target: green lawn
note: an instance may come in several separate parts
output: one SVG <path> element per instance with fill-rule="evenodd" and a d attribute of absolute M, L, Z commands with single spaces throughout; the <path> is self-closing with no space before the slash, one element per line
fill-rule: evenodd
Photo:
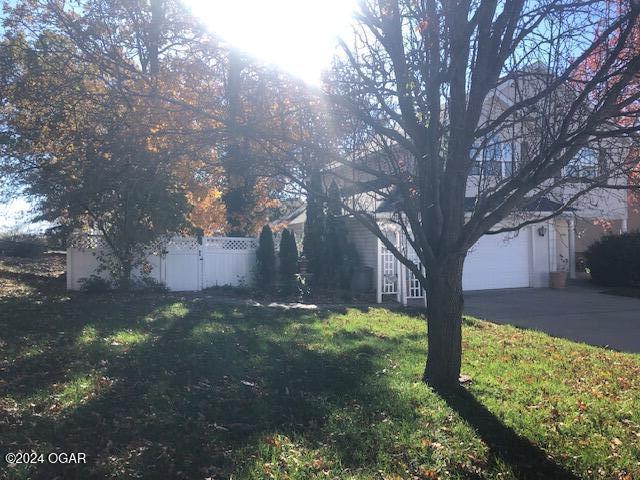
<path fill-rule="evenodd" d="M 75 478 L 296 479 L 573 478 L 640 479 L 640 356 L 612 352 L 551 338 L 545 335 L 468 319 L 464 329 L 464 372 L 474 378 L 467 393 L 443 398 L 420 383 L 426 346 L 424 318 L 380 309 L 312 312 L 221 306 L 208 297 L 151 294 L 67 296 L 60 286 L 48 288 L 41 282 L 31 289 L 15 289 L 0 299 L 0 453 L 19 450 L 87 452 L 88 465 L 40 465 L 9 467 L 0 459 L 0 478 Z M 0 276 L 7 282 L 31 282 L 33 274 L 23 276 L 0 263 Z"/>

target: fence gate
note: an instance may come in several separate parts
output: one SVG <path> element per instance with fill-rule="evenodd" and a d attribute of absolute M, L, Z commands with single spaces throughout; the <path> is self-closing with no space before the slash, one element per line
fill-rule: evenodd
<path fill-rule="evenodd" d="M 196 291 L 201 289 L 201 261 L 200 246 L 195 238 L 186 237 L 172 239 L 166 246 L 166 252 L 163 256 L 162 261 L 162 280 L 170 291 Z"/>

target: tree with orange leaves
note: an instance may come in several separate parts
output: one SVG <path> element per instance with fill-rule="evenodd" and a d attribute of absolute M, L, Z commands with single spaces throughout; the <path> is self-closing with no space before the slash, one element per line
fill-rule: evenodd
<path fill-rule="evenodd" d="M 6 101 L 7 127 L 3 171 L 27 187 L 52 157 L 61 165 L 72 160 L 61 144 L 60 131 L 72 132 L 76 144 L 89 140 L 92 127 L 101 122 L 122 123 L 120 112 L 127 109 L 132 126 L 127 133 L 147 145 L 149 152 L 167 158 L 166 170 L 191 207 L 187 222 L 209 234 L 226 233 L 252 235 L 278 201 L 278 182 L 258 168 L 267 151 L 246 133 L 259 117 L 269 110 L 273 94 L 264 88 L 263 75 L 257 66 L 248 61 L 238 84 L 237 101 L 229 102 L 234 90 L 229 76 L 232 54 L 201 28 L 178 1 L 135 2 L 120 0 L 87 0 L 72 9 L 62 2 L 24 0 L 6 8 L 4 17 L 6 25 L 2 59 L 5 63 L 2 94 Z M 36 166 L 25 145 L 27 132 L 39 131 L 38 148 L 42 155 Z M 36 70 L 23 70 L 30 58 L 48 66 L 36 75 Z M 55 128 L 40 129 L 34 118 L 51 119 L 55 117 Z M 241 154 L 231 154 L 238 144 L 243 148 Z M 50 108 L 48 97 L 52 98 L 56 108 Z M 23 145 L 13 142 L 19 138 Z"/>
<path fill-rule="evenodd" d="M 636 133 L 638 125 L 640 125 L 640 99 L 638 95 L 640 91 L 640 73 L 629 79 L 627 84 L 618 94 L 619 102 L 624 104 L 623 115 L 616 120 L 621 126 L 629 130 L 629 141 L 633 144 L 629 149 L 628 160 L 630 164 L 629 169 L 628 180 L 630 187 L 627 193 L 629 220 L 631 228 L 640 228 L 640 139 Z M 609 41 L 601 44 L 585 61 L 580 74 L 581 78 L 586 81 L 597 72 L 610 57 L 622 31 L 618 30 Z M 610 60 L 613 66 L 622 65 L 640 52 L 640 25 L 637 25 L 628 35 L 630 40 L 616 52 L 616 59 Z M 628 9 L 632 8 L 633 2 L 625 2 L 621 0 L 610 0 L 606 8 L 623 15 Z M 615 72 L 591 95 L 594 99 L 605 92 L 610 85 L 619 80 L 620 74 Z"/>

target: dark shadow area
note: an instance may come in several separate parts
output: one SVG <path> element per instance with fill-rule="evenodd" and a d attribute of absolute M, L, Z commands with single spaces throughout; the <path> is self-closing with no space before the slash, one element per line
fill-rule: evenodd
<path fill-rule="evenodd" d="M 600 292 L 602 294 L 618 296 L 636 298 L 640 298 L 640 287 L 619 287 L 615 288 L 609 288 Z"/>
<path fill-rule="evenodd" d="M 498 458 L 512 467 L 520 479 L 551 480 L 559 479 L 580 480 L 576 475 L 556 463 L 540 448 L 507 426 L 481 403 L 466 389 L 462 388 L 454 392 L 446 391 L 438 392 L 448 405 L 473 427 L 477 434 L 489 447 L 493 461 Z"/>
<path fill-rule="evenodd" d="M 332 410 L 362 405 L 365 420 L 382 410 L 401 416 L 419 418 L 410 405 L 400 403 L 384 390 L 372 391 L 368 384 L 376 368 L 374 359 L 383 357 L 391 345 L 374 348 L 368 343 L 332 353 L 311 350 L 292 336 L 288 339 L 283 331 L 291 322 L 314 323 L 320 313 L 285 312 L 273 309 L 239 309 L 227 306 L 215 307 L 215 314 L 223 316 L 224 330 L 193 338 L 194 329 L 203 323 L 211 312 L 211 306 L 200 302 L 190 305 L 190 311 L 171 327 L 150 341 L 131 349 L 125 356 L 109 356 L 104 377 L 115 381 L 110 388 L 59 418 L 45 417 L 36 412 L 23 418 L 20 426 L 8 434 L 18 448 L 34 448 L 23 439 L 43 439 L 63 451 L 83 451 L 91 461 L 91 467 L 68 465 L 37 465 L 30 478 L 47 479 L 57 477 L 68 479 L 101 478 L 109 474 L 113 457 L 127 463 L 126 475 L 145 478 L 199 478 L 204 473 L 227 479 L 244 459 L 241 451 L 254 448 L 259 439 L 274 432 L 326 441 L 323 427 Z M 331 446 L 344 465 L 360 468 L 375 460 L 394 441 L 373 433 L 346 431 Z M 366 340 L 370 337 L 365 332 L 334 339 L 338 342 Z M 305 341 L 313 340 L 313 333 L 305 328 Z"/>
<path fill-rule="evenodd" d="M 13 291 L 22 287 L 28 287 L 37 295 L 65 292 L 66 283 L 65 266 L 66 256 L 56 254 L 44 254 L 33 258 L 10 257 L 0 256 L 0 260 L 5 268 L 0 267 L 0 298 L 12 295 Z"/>
<path fill-rule="evenodd" d="M 63 275 L 52 280 L 51 277 L 27 272 L 12 272 L 0 270 L 0 282 L 9 284 L 11 283 L 19 285 L 22 284 L 27 285 L 35 290 L 35 293 L 41 295 L 57 292 L 63 292 L 65 288 L 65 276 Z"/>
<path fill-rule="evenodd" d="M 59 303 L 51 296 L 47 298 L 46 315 L 42 315 L 42 306 L 32 299 L 6 299 L 0 302 L 0 337 L 18 351 L 29 350 L 15 358 L 0 370 L 5 379 L 1 386 L 2 395 L 21 396 L 28 395 L 61 381 L 67 376 L 82 372 L 87 365 L 92 366 L 98 362 L 111 360 L 118 353 L 109 350 L 106 338 L 119 331 L 141 327 L 138 320 L 171 303 L 168 299 L 159 302 L 157 297 L 149 297 L 149 302 L 132 302 L 131 296 L 75 294 L 74 299 Z M 98 341 L 85 345 L 79 345 L 79 338 L 84 327 L 92 327 Z"/>

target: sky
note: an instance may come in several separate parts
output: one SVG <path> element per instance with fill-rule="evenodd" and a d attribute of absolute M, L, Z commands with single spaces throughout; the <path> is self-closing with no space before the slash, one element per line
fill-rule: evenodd
<path fill-rule="evenodd" d="M 257 58 L 275 65 L 313 85 L 319 85 L 322 71 L 330 66 L 331 59 L 335 49 L 337 37 L 347 33 L 357 4 L 356 0 L 185 0 L 195 13 L 210 29 L 228 42 Z"/>
<path fill-rule="evenodd" d="M 48 222 L 32 222 L 33 213 L 31 213 L 33 206 L 25 197 L 19 197 L 4 203 L 0 203 L 0 234 L 5 232 L 36 233 L 40 232 L 51 226 Z"/>

